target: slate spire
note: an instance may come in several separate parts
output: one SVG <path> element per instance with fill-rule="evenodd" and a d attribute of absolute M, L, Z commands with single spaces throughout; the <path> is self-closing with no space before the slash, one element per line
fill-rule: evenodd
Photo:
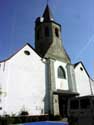
<path fill-rule="evenodd" d="M 35 48 L 38 54 L 43 58 L 52 58 L 56 60 L 61 60 L 68 63 L 70 62 L 70 59 L 64 48 L 62 42 L 63 44 L 61 36 L 61 25 L 57 23 L 57 22 L 53 20 L 53 17 L 50 9 L 48 5 L 48 3 L 46 6 L 43 14 L 42 17 L 38 17 L 36 20 L 35 33 Z"/>
<path fill-rule="evenodd" d="M 44 18 L 44 21 L 49 21 L 53 20 L 53 17 L 50 9 L 48 5 L 49 4 L 47 4 L 42 17 Z"/>

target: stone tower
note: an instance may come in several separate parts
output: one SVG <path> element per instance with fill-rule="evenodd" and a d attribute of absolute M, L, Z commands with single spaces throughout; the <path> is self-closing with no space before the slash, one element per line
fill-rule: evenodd
<path fill-rule="evenodd" d="M 35 24 L 36 22 L 35 27 L 35 48 L 38 54 L 42 57 L 51 58 L 58 59 L 67 63 L 71 62 L 70 61 L 69 57 L 64 48 L 62 45 L 61 32 L 61 25 L 54 21 L 54 19 L 50 10 L 49 6 L 47 5 L 44 12 L 42 17 L 39 17 L 37 18 Z"/>
<path fill-rule="evenodd" d="M 61 25 L 57 23 L 54 19 L 50 10 L 49 6 L 47 5 L 42 16 L 43 17 L 38 17 L 35 22 L 35 47 L 36 51 L 41 57 L 46 59 L 46 63 L 45 61 L 46 67 L 45 66 L 46 70 L 46 92 L 45 99 L 47 102 L 45 107 L 49 109 L 45 110 L 50 113 L 48 114 L 58 115 L 62 114 L 64 117 L 64 114 L 67 114 L 67 107 L 66 106 L 68 101 L 68 97 L 69 97 L 76 94 L 74 92 L 76 89 L 72 87 L 75 86 L 75 79 L 73 75 L 71 74 L 74 74 L 73 65 L 72 67 L 70 59 L 63 46 L 63 44 L 61 36 Z M 62 71 L 62 75 L 63 77 L 65 73 L 66 75 L 66 79 L 65 77 L 61 78 L 58 77 L 58 74 L 61 73 Z M 61 88 L 57 85 L 65 85 L 65 87 Z M 62 68 L 63 70 L 59 72 L 59 68 L 60 70 Z M 62 110 L 62 106 L 66 108 Z M 64 111 L 65 109 L 66 111 Z"/>

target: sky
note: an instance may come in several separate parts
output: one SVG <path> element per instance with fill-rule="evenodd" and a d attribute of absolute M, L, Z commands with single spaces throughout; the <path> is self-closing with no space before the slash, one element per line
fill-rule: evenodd
<path fill-rule="evenodd" d="M 49 5 L 55 20 L 57 23 L 61 24 L 62 28 L 62 34 L 61 32 L 62 37 L 63 45 L 71 59 L 72 64 L 74 64 L 80 61 L 82 61 L 86 69 L 92 78 L 94 78 L 94 0 L 49 0 Z M 0 0 L 0 60 L 2 60 L 6 59 L 16 52 L 21 48 L 28 42 L 29 43 L 34 47 L 34 38 L 35 20 L 37 17 L 42 16 L 43 13 L 47 3 L 47 0 Z"/>

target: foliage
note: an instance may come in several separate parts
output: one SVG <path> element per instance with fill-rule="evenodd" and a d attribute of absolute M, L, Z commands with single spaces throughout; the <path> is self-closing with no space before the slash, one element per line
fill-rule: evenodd
<path fill-rule="evenodd" d="M 20 116 L 29 115 L 28 111 L 24 111 L 26 110 L 22 111 L 21 110 Z"/>
<path fill-rule="evenodd" d="M 54 115 L 56 116 L 50 114 L 49 117 L 49 119 L 54 121 L 58 121 L 62 119 L 62 116 L 58 115 Z"/>
<path fill-rule="evenodd" d="M 7 125 L 11 124 L 24 123 L 30 122 L 43 121 L 48 120 L 48 115 L 44 115 L 36 116 L 38 115 L 34 116 L 23 115 L 19 116 L 14 116 L 14 113 L 13 116 L 6 115 L 4 116 L 0 116 L 0 125 Z"/>

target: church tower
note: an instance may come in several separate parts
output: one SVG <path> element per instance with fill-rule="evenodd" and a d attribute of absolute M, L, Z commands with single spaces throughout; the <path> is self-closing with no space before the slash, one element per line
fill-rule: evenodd
<path fill-rule="evenodd" d="M 76 90 L 75 81 L 74 70 L 69 57 L 64 48 L 61 36 L 61 25 L 56 22 L 53 17 L 49 7 L 47 4 L 46 7 L 42 16 L 43 17 L 38 17 L 35 22 L 35 49 L 36 51 L 41 57 L 46 59 L 45 65 L 46 83 L 46 90 L 45 99 L 47 102 L 45 107 L 48 109 L 44 110 L 50 113 L 49 114 L 66 116 L 67 114 L 67 109 L 66 104 L 67 106 L 68 99 L 70 96 L 75 95 Z M 64 107 L 66 108 L 63 108 Z"/>
<path fill-rule="evenodd" d="M 35 27 L 35 48 L 37 52 L 41 57 L 52 58 L 61 60 L 68 63 L 70 62 L 70 59 L 63 46 L 62 45 L 61 30 L 61 25 L 54 21 L 54 19 L 50 10 L 49 6 L 47 5 L 44 12 L 42 17 L 39 17 L 37 18 L 35 24 L 36 22 Z"/>

